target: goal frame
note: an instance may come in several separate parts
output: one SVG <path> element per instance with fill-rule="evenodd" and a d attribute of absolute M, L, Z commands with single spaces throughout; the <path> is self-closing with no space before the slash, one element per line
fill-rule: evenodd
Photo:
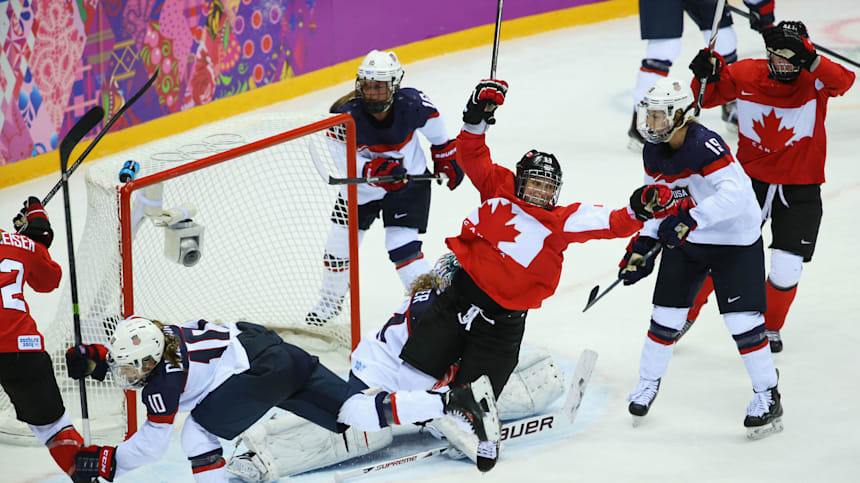
<path fill-rule="evenodd" d="M 170 169 L 130 181 L 120 188 L 119 195 L 120 244 L 123 318 L 134 314 L 134 288 L 133 283 L 131 206 L 132 194 L 137 190 L 223 162 L 316 132 L 340 125 L 346 125 L 346 155 L 347 173 L 349 177 L 356 177 L 356 128 L 353 118 L 347 114 L 341 114 L 219 153 Z M 347 190 L 347 210 L 349 249 L 350 282 L 350 332 L 352 349 L 357 345 L 361 338 L 359 284 L 357 185 L 348 185 Z M 136 391 L 125 391 L 127 422 L 126 439 L 137 431 L 137 414 Z"/>

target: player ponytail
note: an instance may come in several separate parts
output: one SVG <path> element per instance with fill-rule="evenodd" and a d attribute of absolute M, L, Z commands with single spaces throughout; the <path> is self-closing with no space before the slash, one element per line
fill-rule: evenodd
<path fill-rule="evenodd" d="M 162 355 L 162 360 L 166 360 L 172 367 L 182 367 L 181 357 L 179 348 L 180 346 L 180 338 L 169 331 L 164 331 L 165 324 L 157 320 L 152 320 L 152 323 L 158 327 L 164 334 L 165 343 Z"/>

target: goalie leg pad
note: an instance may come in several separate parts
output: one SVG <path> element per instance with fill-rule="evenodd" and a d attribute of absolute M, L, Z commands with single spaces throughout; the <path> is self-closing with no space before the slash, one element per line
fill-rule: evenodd
<path fill-rule="evenodd" d="M 526 417 L 543 412 L 565 392 L 565 377 L 559 366 L 552 356 L 547 351 L 533 351 L 523 355 L 499 397 L 497 404 L 500 420 L 511 420 Z"/>
<path fill-rule="evenodd" d="M 327 466 L 381 449 L 389 445 L 393 439 L 391 428 L 386 428 L 376 432 L 364 432 L 354 428 L 349 428 L 343 433 L 337 434 L 290 414 L 253 425 L 242 436 L 243 443 L 253 454 L 251 460 L 262 468 L 260 479 L 255 481 L 270 481 Z M 237 464 L 233 462 L 238 458 L 232 458 L 227 470 L 241 477 L 235 471 Z"/>

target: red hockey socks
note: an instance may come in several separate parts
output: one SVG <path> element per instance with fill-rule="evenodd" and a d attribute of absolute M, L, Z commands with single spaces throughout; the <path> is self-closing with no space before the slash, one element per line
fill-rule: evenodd
<path fill-rule="evenodd" d="M 797 284 L 788 289 L 781 289 L 774 286 L 768 278 L 766 286 L 766 293 L 768 310 L 764 315 L 765 319 L 765 330 L 778 331 L 783 327 L 787 313 L 795 297 L 797 289 Z"/>
<path fill-rule="evenodd" d="M 75 470 L 75 465 L 74 456 L 81 448 L 84 442 L 80 434 L 71 426 L 67 426 L 49 440 L 46 444 L 51 455 L 61 469 L 68 475 L 72 475 Z"/>
<path fill-rule="evenodd" d="M 687 315 L 686 320 L 691 321 L 695 321 L 697 318 L 701 309 L 707 302 L 708 296 L 714 291 L 712 279 L 709 275 L 705 280 L 694 300 L 693 305 L 689 310 Z"/>

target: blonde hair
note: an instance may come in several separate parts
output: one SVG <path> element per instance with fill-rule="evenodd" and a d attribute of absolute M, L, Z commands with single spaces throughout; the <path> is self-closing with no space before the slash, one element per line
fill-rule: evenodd
<path fill-rule="evenodd" d="M 153 324 L 163 332 L 165 341 L 164 348 L 162 354 L 162 360 L 166 360 L 172 367 L 182 367 L 181 358 L 179 349 L 180 345 L 180 338 L 169 332 L 164 330 L 165 324 L 157 320 L 151 320 Z"/>
<path fill-rule="evenodd" d="M 335 110 L 345 104 L 351 100 L 356 97 L 356 92 L 357 91 L 353 90 L 337 99 L 331 106 L 329 112 L 335 112 Z"/>
<path fill-rule="evenodd" d="M 430 271 L 432 272 L 425 273 L 419 276 L 413 281 L 408 290 L 407 295 L 412 296 L 419 292 L 438 288 L 439 284 L 439 279 L 435 271 Z"/>

